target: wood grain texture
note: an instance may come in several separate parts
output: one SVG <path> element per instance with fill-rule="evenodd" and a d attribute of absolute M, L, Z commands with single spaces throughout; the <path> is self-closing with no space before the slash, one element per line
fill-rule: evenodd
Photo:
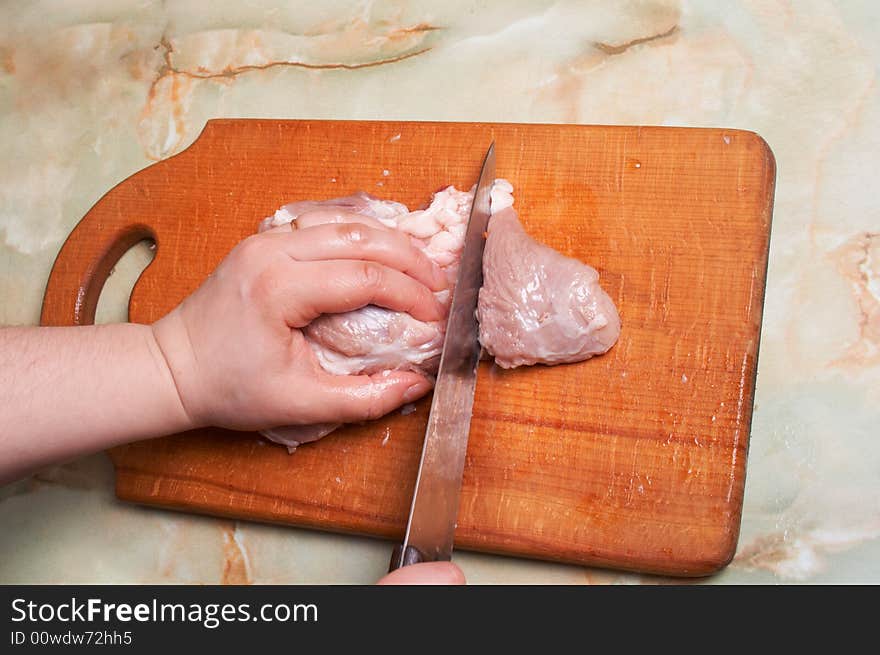
<path fill-rule="evenodd" d="M 575 365 L 504 370 L 481 363 L 456 536 L 460 548 L 676 575 L 703 575 L 723 567 L 733 555 L 739 531 L 765 281 L 775 170 L 772 152 L 758 135 L 738 130 L 547 125 L 247 120 L 216 120 L 188 150 L 137 173 L 107 193 L 80 222 L 60 252 L 47 287 L 42 322 L 50 326 L 91 323 L 101 286 L 118 255 L 143 236 L 157 240 L 157 256 L 135 286 L 130 306 L 131 321 L 152 323 L 197 287 L 236 242 L 254 232 L 260 220 L 288 201 L 335 197 L 361 189 L 417 207 L 447 183 L 469 189 L 489 141 L 497 141 L 498 174 L 514 183 L 516 205 L 526 229 L 536 238 L 599 269 L 602 284 L 618 305 L 623 325 L 620 341 L 607 355 Z M 112 451 L 120 499 L 177 509 L 400 539 L 416 474 L 429 400 L 425 399 L 409 417 L 397 413 L 366 425 L 348 427 L 292 454 L 251 434 L 207 430 L 123 446 Z"/>

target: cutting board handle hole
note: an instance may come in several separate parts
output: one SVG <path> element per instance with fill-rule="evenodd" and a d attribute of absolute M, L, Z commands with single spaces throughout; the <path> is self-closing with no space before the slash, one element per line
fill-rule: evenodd
<path fill-rule="evenodd" d="M 152 262 L 155 257 L 156 249 L 156 241 L 151 238 L 144 238 L 137 242 L 121 255 L 116 263 L 111 265 L 107 278 L 100 290 L 93 323 L 98 324 L 125 322 L 129 320 L 129 302 L 134 286 L 141 275 Z"/>

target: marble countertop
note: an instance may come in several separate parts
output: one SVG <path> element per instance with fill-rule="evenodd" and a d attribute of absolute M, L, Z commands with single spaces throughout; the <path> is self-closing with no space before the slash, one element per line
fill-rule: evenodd
<path fill-rule="evenodd" d="M 880 201 L 873 181 L 880 144 L 880 6 L 868 0 L 742 0 L 722 4 L 708 0 L 560 1 L 391 0 L 270 3 L 120 0 L 24 1 L 0 5 L 0 319 L 0 324 L 36 324 L 48 271 L 66 235 L 97 199 L 126 176 L 189 145 L 211 117 L 325 118 L 553 122 L 731 127 L 757 131 L 769 142 L 777 158 L 778 172 L 765 309 L 741 537 L 732 565 L 703 583 L 880 582 Z M 0 490 L 0 583 L 367 583 L 383 574 L 389 555 L 388 542 L 152 510 L 119 503 L 113 496 L 113 468 L 102 454 L 51 469 Z M 648 576 L 458 552 L 456 559 L 474 583 L 649 583 L 667 581 Z M 101 299 L 100 321 L 126 320 L 126 296 L 151 252 L 138 246 L 121 260 Z"/>

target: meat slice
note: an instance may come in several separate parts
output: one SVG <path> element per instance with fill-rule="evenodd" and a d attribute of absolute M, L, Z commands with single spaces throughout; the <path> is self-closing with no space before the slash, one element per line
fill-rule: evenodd
<path fill-rule="evenodd" d="M 616 341 L 620 322 L 614 305 L 598 284 L 598 272 L 585 264 L 563 256 L 531 239 L 524 231 L 513 209 L 513 187 L 505 180 L 496 180 L 492 190 L 492 213 L 484 262 L 484 285 L 479 298 L 480 339 L 483 346 L 505 368 L 537 363 L 558 363 L 579 361 L 606 351 Z M 407 314 L 372 306 L 350 312 L 321 316 L 304 329 L 305 336 L 322 367 L 331 374 L 370 374 L 385 370 L 413 370 L 430 377 L 436 374 L 445 334 L 445 322 L 421 322 Z M 445 271 L 451 286 L 455 280 L 473 193 L 449 187 L 435 194 L 428 208 L 411 212 L 400 203 L 379 199 L 363 192 L 327 201 L 306 201 L 287 204 L 261 223 L 261 232 L 293 222 L 298 228 L 331 222 L 360 222 L 379 228 L 401 230 Z M 263 435 L 294 450 L 298 445 L 319 439 L 341 425 L 329 424 L 289 426 L 263 431 Z M 447 305 L 451 300 L 451 289 L 437 293 L 437 298 Z"/>
<path fill-rule="evenodd" d="M 436 372 L 444 340 L 445 324 L 441 322 L 428 323 L 416 320 L 407 314 L 374 306 L 368 306 L 360 310 L 339 314 L 321 316 L 305 328 L 304 332 L 322 367 L 328 372 L 339 375 L 354 374 L 370 374 L 386 370 L 411 370 L 430 376 Z"/>
<path fill-rule="evenodd" d="M 567 257 L 531 238 L 525 231 L 512 207 L 507 207 L 492 215 L 483 262 L 483 285 L 479 294 L 478 314 L 481 344 L 500 367 L 507 368 L 537 364 L 557 364 L 581 361 L 608 351 L 619 338 L 620 320 L 614 303 L 600 286 L 597 270 L 577 260 Z"/>

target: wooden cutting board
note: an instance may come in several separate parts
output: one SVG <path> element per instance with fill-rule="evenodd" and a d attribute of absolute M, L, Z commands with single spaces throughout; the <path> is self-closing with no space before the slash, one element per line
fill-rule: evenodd
<path fill-rule="evenodd" d="M 284 202 L 341 196 L 361 189 L 417 208 L 446 184 L 470 188 L 490 140 L 497 141 L 498 174 L 514 183 L 516 204 L 526 229 L 538 239 L 597 268 L 623 319 L 621 340 L 607 355 L 574 365 L 503 371 L 485 362 L 480 369 L 456 535 L 458 548 L 675 575 L 704 575 L 723 567 L 733 556 L 739 531 L 762 312 L 775 174 L 774 156 L 759 135 L 739 130 L 556 125 L 250 120 L 213 120 L 189 149 L 135 174 L 107 193 L 76 226 L 57 258 L 45 293 L 43 325 L 91 324 L 100 290 L 116 259 L 135 242 L 149 237 L 158 243 L 157 256 L 137 282 L 129 305 L 132 322 L 154 322 L 192 292 L 234 245 Z M 181 510 L 401 539 L 415 478 L 429 402 L 427 398 L 408 417 L 397 413 L 366 425 L 349 427 L 291 454 L 253 434 L 206 430 L 119 447 L 112 451 L 120 499 Z"/>

